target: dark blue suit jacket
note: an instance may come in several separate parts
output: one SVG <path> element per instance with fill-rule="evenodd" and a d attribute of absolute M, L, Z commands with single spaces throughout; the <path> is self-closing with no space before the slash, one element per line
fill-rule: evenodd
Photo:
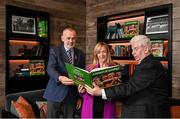
<path fill-rule="evenodd" d="M 68 62 L 67 54 L 65 50 L 64 45 L 60 45 L 60 46 L 53 48 L 50 49 L 49 58 L 47 69 L 48 74 L 50 78 L 45 91 L 44 96 L 45 99 L 56 102 L 60 102 L 63 101 L 63 100 L 68 93 L 68 91 L 74 100 L 78 98 L 76 97 L 79 96 L 78 89 L 77 91 L 77 86 L 68 86 L 64 85 L 60 82 L 58 81 L 58 77 L 62 75 L 63 76 L 68 76 L 65 66 L 65 62 Z M 85 67 L 85 57 L 84 53 L 76 48 L 74 48 L 74 65 L 76 66 L 84 69 Z"/>

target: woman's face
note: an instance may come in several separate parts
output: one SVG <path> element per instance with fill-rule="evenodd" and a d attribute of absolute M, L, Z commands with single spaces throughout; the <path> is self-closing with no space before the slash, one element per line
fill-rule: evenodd
<path fill-rule="evenodd" d="M 98 59 L 100 63 L 106 63 L 107 61 L 108 55 L 107 51 L 105 47 L 101 47 L 97 55 Z"/>

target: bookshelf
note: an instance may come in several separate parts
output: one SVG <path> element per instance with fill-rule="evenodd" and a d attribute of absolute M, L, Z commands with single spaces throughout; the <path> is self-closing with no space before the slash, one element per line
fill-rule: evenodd
<path fill-rule="evenodd" d="M 131 53 L 132 51 L 129 42 L 131 38 L 135 35 L 142 34 L 149 36 L 152 42 L 153 51 L 153 55 L 160 61 L 167 70 L 168 76 L 168 78 L 172 80 L 172 4 L 166 4 L 164 5 L 151 7 L 128 12 L 110 15 L 106 16 L 98 17 L 97 20 L 97 42 L 105 42 L 110 46 L 112 53 L 112 59 L 116 62 L 124 65 L 126 68 L 125 74 L 130 78 L 132 74 L 136 63 Z M 170 91 L 172 86 L 171 81 L 170 83 Z"/>
<path fill-rule="evenodd" d="M 49 13 L 33 10 L 7 5 L 6 8 L 6 90 L 6 94 L 19 92 L 32 90 L 41 89 L 45 88 L 48 80 L 48 76 L 45 70 L 47 65 L 49 44 Z"/>

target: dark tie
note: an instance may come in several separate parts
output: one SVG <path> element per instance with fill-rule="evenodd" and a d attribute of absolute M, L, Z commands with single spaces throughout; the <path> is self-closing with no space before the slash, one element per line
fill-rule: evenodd
<path fill-rule="evenodd" d="M 67 51 L 68 60 L 71 65 L 72 63 L 72 53 L 71 49 Z"/>

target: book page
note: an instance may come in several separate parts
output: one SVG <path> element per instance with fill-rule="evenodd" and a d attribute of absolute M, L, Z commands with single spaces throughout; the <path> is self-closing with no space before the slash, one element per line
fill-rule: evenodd
<path fill-rule="evenodd" d="M 121 72 L 123 69 L 123 67 L 119 65 L 114 66 L 101 68 L 97 68 L 97 70 L 93 70 L 95 71 L 91 72 L 92 76 L 92 81 L 96 83 L 96 85 L 97 85 L 101 88 L 105 88 L 110 87 L 121 84 L 123 83 L 121 79 Z"/>
<path fill-rule="evenodd" d="M 104 67 L 100 68 L 96 68 L 90 71 L 93 72 L 98 71 L 110 68 L 111 67 Z"/>

